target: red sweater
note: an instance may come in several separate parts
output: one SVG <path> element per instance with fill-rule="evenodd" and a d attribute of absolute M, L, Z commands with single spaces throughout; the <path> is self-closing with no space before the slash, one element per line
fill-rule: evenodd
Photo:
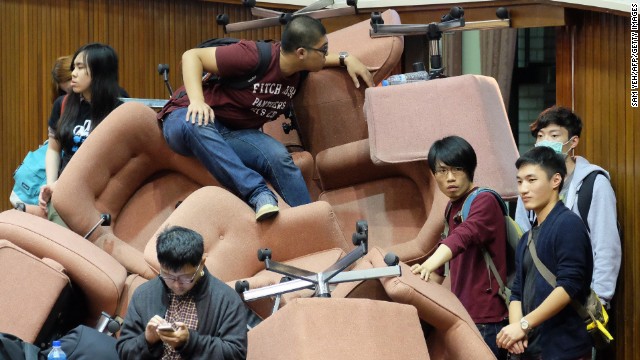
<path fill-rule="evenodd" d="M 475 323 L 487 323 L 498 322 L 508 317 L 508 310 L 503 300 L 498 294 L 499 285 L 494 276 L 488 268 L 481 252 L 481 246 L 485 247 L 489 252 L 498 271 L 504 281 L 507 272 L 506 259 L 506 237 L 505 222 L 500 205 L 492 193 L 482 192 L 474 199 L 467 219 L 458 224 L 453 218 L 460 212 L 466 196 L 451 203 L 451 209 L 448 221 L 450 230 L 447 238 L 440 242 L 451 249 L 453 257 L 450 263 L 450 271 L 451 289 L 465 307 Z"/>

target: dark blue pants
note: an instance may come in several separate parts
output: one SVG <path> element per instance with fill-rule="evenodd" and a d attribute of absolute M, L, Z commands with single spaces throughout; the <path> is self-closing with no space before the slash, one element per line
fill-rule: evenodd
<path fill-rule="evenodd" d="M 508 320 L 504 320 L 496 323 L 486 323 L 482 324 L 478 323 L 476 325 L 481 334 L 483 338 L 494 354 L 498 360 L 507 360 L 507 349 L 502 349 L 497 346 L 497 335 L 501 330 L 504 326 L 508 325 Z"/>
<path fill-rule="evenodd" d="M 235 130 L 228 129 L 218 121 L 202 126 L 185 121 L 187 109 L 183 108 L 174 111 L 165 117 L 163 128 L 164 137 L 172 150 L 184 156 L 195 156 L 219 182 L 254 207 L 255 201 L 260 194 L 267 192 L 272 194 L 268 188 L 265 179 L 270 182 L 286 203 L 293 207 L 311 202 L 309 193 L 300 171 L 294 163 L 288 151 L 281 143 L 257 129 Z"/>

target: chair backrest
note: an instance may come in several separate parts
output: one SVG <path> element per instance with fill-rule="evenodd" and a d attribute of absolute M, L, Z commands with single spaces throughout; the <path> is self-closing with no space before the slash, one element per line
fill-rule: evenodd
<path fill-rule="evenodd" d="M 326 202 L 316 202 L 298 207 L 281 209 L 280 213 L 272 220 L 256 223 L 254 211 L 241 200 L 223 188 L 217 187 L 204 187 L 191 194 L 158 229 L 157 233 L 149 241 L 145 250 L 145 258 L 149 265 L 155 269 L 159 269 L 155 247 L 158 233 L 169 226 L 178 225 L 192 229 L 201 234 L 205 241 L 205 251 L 208 255 L 205 264 L 211 273 L 223 281 L 231 281 L 253 276 L 265 267 L 257 258 L 257 250 L 263 248 L 271 248 L 274 261 L 283 261 L 328 249 L 337 248 L 348 250 L 350 246 L 345 239 L 335 219 L 335 214 Z"/>
<path fill-rule="evenodd" d="M 357 90 L 345 69 L 331 68 L 314 73 L 310 73 L 299 94 L 294 100 L 294 106 L 301 130 L 300 134 L 307 149 L 314 156 L 324 149 L 367 138 L 367 130 L 362 109 L 365 85 L 361 85 Z M 387 77 L 399 64 L 404 47 L 403 36 L 371 38 L 369 34 L 370 21 L 366 20 L 361 22 L 328 34 L 330 52 L 346 51 L 355 56 L 372 71 L 376 83 Z M 393 10 L 387 10 L 382 15 L 385 24 L 400 24 L 400 16 Z"/>
<path fill-rule="evenodd" d="M 432 142 L 449 135 L 460 135 L 472 144 L 478 157 L 478 166 L 475 173 L 474 184 L 494 189 L 507 200 L 517 195 L 514 164 L 518 154 L 498 87 L 493 78 L 473 75 L 466 75 L 402 85 L 366 89 L 365 113 L 369 130 L 369 139 L 338 146 L 322 151 L 315 159 L 323 191 L 319 198 L 328 202 L 333 206 L 341 224 L 353 221 L 355 217 L 367 219 L 371 230 L 370 235 L 372 245 L 396 252 L 402 260 L 412 263 L 424 259 L 438 242 L 443 226 L 444 211 L 448 200 L 439 190 L 425 160 Z"/>
<path fill-rule="evenodd" d="M 351 224 L 358 220 L 367 219 L 369 228 L 369 242 L 371 246 L 379 246 L 385 249 L 414 239 L 422 229 L 429 215 L 433 213 L 432 204 L 438 190 L 425 162 L 416 162 L 383 166 L 376 165 L 370 160 L 369 140 L 361 140 L 322 151 L 315 159 L 323 191 L 318 198 L 330 203 L 346 236 L 350 236 Z"/>
<path fill-rule="evenodd" d="M 30 343 L 37 343 L 39 335 L 49 319 L 56 319 L 54 310 L 65 288 L 69 286 L 69 278 L 64 274 L 62 266 L 49 259 L 41 259 L 18 247 L 7 240 L 0 240 L 0 270 L 3 274 L 0 278 L 0 284 L 3 294 L 0 298 L 0 307 L 2 311 L 0 318 L 0 332 L 13 334 Z"/>
<path fill-rule="evenodd" d="M 362 299 L 312 298 L 314 299 L 297 299 L 258 325 L 249 332 L 248 350 L 247 359 L 273 360 L 284 359 L 302 359 L 309 360 L 340 359 L 366 360 L 373 359 L 402 359 L 429 360 L 429 356 L 415 308 L 402 304 Z"/>
<path fill-rule="evenodd" d="M 464 75 L 453 77 L 400 85 L 367 89 L 364 109 L 369 130 L 369 141 L 371 149 L 371 159 L 377 164 L 402 163 L 425 160 L 433 142 L 449 135 L 457 135 L 462 137 L 472 145 L 477 155 L 478 163 L 474 179 L 474 184 L 491 188 L 507 199 L 513 199 L 517 197 L 515 160 L 519 157 L 518 152 L 497 82 L 491 77 L 475 75 Z"/>

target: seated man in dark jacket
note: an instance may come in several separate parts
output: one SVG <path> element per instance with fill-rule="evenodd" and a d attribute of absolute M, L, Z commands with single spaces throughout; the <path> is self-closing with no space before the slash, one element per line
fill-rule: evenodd
<path fill-rule="evenodd" d="M 128 308 L 122 331 L 116 346 L 120 359 L 242 359 L 246 358 L 247 342 L 247 327 L 246 308 L 235 291 L 209 273 L 204 265 L 205 261 L 203 239 L 201 235 L 190 229 L 175 226 L 167 229 L 158 236 L 156 248 L 161 270 L 158 277 L 140 286 L 134 293 Z"/>
<path fill-rule="evenodd" d="M 558 195 L 567 172 L 563 158 L 547 147 L 535 147 L 516 161 L 518 189 L 526 209 L 534 211 L 539 224 L 525 234 L 519 243 L 516 252 L 516 272 L 509 309 L 510 324 L 501 330 L 497 337 L 498 346 L 508 349 L 511 353 L 522 354 L 519 359 L 553 359 L 562 360 L 591 359 L 591 340 L 583 320 L 571 304 L 572 299 L 583 305 L 589 293 L 593 266 L 591 243 L 585 226 L 580 217 L 564 206 Z M 536 258 L 555 276 L 556 286 L 552 287 L 537 269 L 543 267 L 535 264 Z"/>

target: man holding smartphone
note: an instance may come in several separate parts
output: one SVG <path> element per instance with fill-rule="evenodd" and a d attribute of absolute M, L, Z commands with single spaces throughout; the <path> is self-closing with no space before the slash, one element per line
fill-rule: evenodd
<path fill-rule="evenodd" d="M 181 227 L 175 226 L 163 231 L 158 237 L 156 245 L 157 257 L 160 264 L 160 275 L 137 288 L 133 295 L 127 311 L 121 334 L 116 346 L 120 359 L 242 359 L 246 358 L 247 342 L 247 311 L 238 294 L 231 288 L 209 273 L 204 264 L 206 259 L 202 236 L 195 231 Z"/>

